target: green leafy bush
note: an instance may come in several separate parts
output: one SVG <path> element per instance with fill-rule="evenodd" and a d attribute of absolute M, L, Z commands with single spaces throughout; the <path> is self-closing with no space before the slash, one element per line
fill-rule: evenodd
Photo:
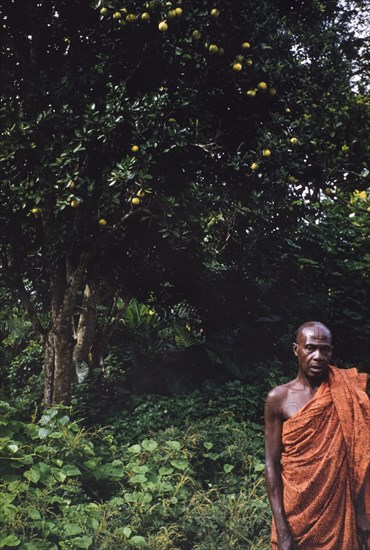
<path fill-rule="evenodd" d="M 149 399 L 146 409 L 143 401 L 130 415 L 126 410 L 127 426 L 145 409 L 149 419 L 128 433 L 117 436 L 124 424 L 118 422 L 108 428 L 101 428 L 88 431 L 72 418 L 66 407 L 46 411 L 36 423 L 14 420 L 15 409 L 5 403 L 1 404 L 0 424 L 2 428 L 0 472 L 2 481 L 0 504 L 0 548 L 18 548 L 22 550 L 69 550 L 80 549 L 101 550 L 141 548 L 156 550 L 202 550 L 238 548 L 268 548 L 269 512 L 263 480 L 263 454 L 261 428 L 237 409 L 246 395 L 241 385 L 234 383 L 229 386 L 230 399 L 221 407 L 221 390 L 211 389 L 182 398 L 183 406 L 175 413 L 180 397 Z M 163 412 L 165 407 L 173 417 L 173 426 Z M 197 418 L 207 398 L 209 408 Z M 151 417 L 151 404 L 155 410 Z"/>

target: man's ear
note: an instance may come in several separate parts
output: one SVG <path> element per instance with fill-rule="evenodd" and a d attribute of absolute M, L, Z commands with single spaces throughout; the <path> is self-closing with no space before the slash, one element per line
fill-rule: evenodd
<path fill-rule="evenodd" d="M 297 351 L 298 347 L 297 343 L 294 343 L 293 346 L 293 351 L 296 356 L 298 355 Z"/>

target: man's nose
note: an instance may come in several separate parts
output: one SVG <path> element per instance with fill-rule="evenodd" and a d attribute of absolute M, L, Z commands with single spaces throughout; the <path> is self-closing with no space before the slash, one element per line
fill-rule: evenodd
<path fill-rule="evenodd" d="M 318 358 L 320 358 L 322 356 L 321 352 L 319 348 L 315 348 L 317 349 L 314 351 L 313 357 Z"/>

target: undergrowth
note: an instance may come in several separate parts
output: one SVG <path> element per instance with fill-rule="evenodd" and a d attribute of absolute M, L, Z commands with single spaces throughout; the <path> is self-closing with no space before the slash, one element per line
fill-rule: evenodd
<path fill-rule="evenodd" d="M 17 548 L 21 550 L 70 550 L 79 549 L 102 550 L 144 548 L 155 550 L 263 550 L 268 548 L 270 515 L 263 478 L 263 442 L 261 424 L 255 422 L 258 406 L 252 399 L 249 406 L 245 402 L 247 390 L 238 383 L 230 383 L 223 388 L 170 398 L 156 397 L 137 398 L 128 410 L 116 411 L 107 427 L 86 428 L 73 418 L 73 411 L 65 408 L 56 408 L 45 411 L 40 418 L 28 422 L 17 420 L 16 410 L 6 403 L 1 403 L 0 425 L 2 429 L 0 471 L 1 478 L 0 515 L 0 548 Z"/>

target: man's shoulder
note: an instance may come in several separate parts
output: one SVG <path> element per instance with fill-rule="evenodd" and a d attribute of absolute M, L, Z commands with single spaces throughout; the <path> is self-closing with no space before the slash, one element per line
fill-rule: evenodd
<path fill-rule="evenodd" d="M 286 398 L 289 392 L 292 388 L 292 386 L 294 382 L 294 380 L 287 383 L 280 385 L 277 386 L 270 390 L 266 398 L 266 402 L 278 402 Z"/>

